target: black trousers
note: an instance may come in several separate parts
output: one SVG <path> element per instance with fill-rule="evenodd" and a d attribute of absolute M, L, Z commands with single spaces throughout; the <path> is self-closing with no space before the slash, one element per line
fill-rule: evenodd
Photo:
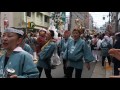
<path fill-rule="evenodd" d="M 66 77 L 68 78 L 72 78 L 72 74 L 74 69 L 73 67 L 67 67 L 67 73 Z M 82 70 L 83 69 L 76 69 L 75 67 L 75 78 L 81 78 Z"/>
<path fill-rule="evenodd" d="M 120 61 L 116 61 L 115 63 L 114 61 L 114 75 L 120 75 L 120 71 L 117 69 L 120 68 Z"/>
<path fill-rule="evenodd" d="M 105 58 L 107 57 L 109 65 L 111 65 L 111 60 L 110 56 L 102 56 L 102 66 L 104 66 Z"/>
<path fill-rule="evenodd" d="M 66 67 L 67 61 L 63 59 L 63 68 L 64 74 L 66 77 L 67 69 L 67 65 Z"/>
<path fill-rule="evenodd" d="M 42 70 L 44 69 L 45 73 L 47 78 L 52 78 L 51 71 L 51 69 L 46 69 L 40 67 L 37 67 L 39 71 L 39 79 L 41 76 Z"/>

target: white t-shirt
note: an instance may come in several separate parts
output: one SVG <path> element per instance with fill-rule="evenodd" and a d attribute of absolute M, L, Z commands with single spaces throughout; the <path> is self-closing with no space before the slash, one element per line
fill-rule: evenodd
<path fill-rule="evenodd" d="M 97 49 L 99 49 L 102 41 L 100 38 L 97 43 Z"/>

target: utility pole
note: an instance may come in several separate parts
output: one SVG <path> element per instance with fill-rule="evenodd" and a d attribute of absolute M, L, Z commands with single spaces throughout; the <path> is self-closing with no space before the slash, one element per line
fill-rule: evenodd
<path fill-rule="evenodd" d="M 71 29 L 72 25 L 71 27 L 72 19 L 72 12 L 70 12 L 69 21 L 69 25 L 68 30 L 72 30 Z"/>
<path fill-rule="evenodd" d="M 109 26 L 110 24 L 110 11 L 109 13 Z"/>
<path fill-rule="evenodd" d="M 120 12 L 116 12 L 115 24 L 115 32 L 118 32 L 118 13 Z"/>
<path fill-rule="evenodd" d="M 25 32 L 27 35 L 27 11 L 26 14 L 26 32 Z"/>

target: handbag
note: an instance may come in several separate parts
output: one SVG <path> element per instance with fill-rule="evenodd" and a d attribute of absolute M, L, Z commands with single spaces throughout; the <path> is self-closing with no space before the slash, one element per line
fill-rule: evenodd
<path fill-rule="evenodd" d="M 59 56 L 57 55 L 59 54 L 53 54 L 51 58 L 51 65 L 53 65 L 57 66 L 61 64 L 61 61 Z"/>
<path fill-rule="evenodd" d="M 51 67 L 53 65 L 57 66 L 61 64 L 61 61 L 59 56 L 58 55 L 57 51 L 57 47 L 56 47 L 51 58 Z"/>

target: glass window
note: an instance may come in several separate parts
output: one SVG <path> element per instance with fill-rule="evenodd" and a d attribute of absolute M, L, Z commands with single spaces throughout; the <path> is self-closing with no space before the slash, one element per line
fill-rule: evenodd
<path fill-rule="evenodd" d="M 45 15 L 44 21 L 48 23 L 49 23 L 49 17 Z"/>

